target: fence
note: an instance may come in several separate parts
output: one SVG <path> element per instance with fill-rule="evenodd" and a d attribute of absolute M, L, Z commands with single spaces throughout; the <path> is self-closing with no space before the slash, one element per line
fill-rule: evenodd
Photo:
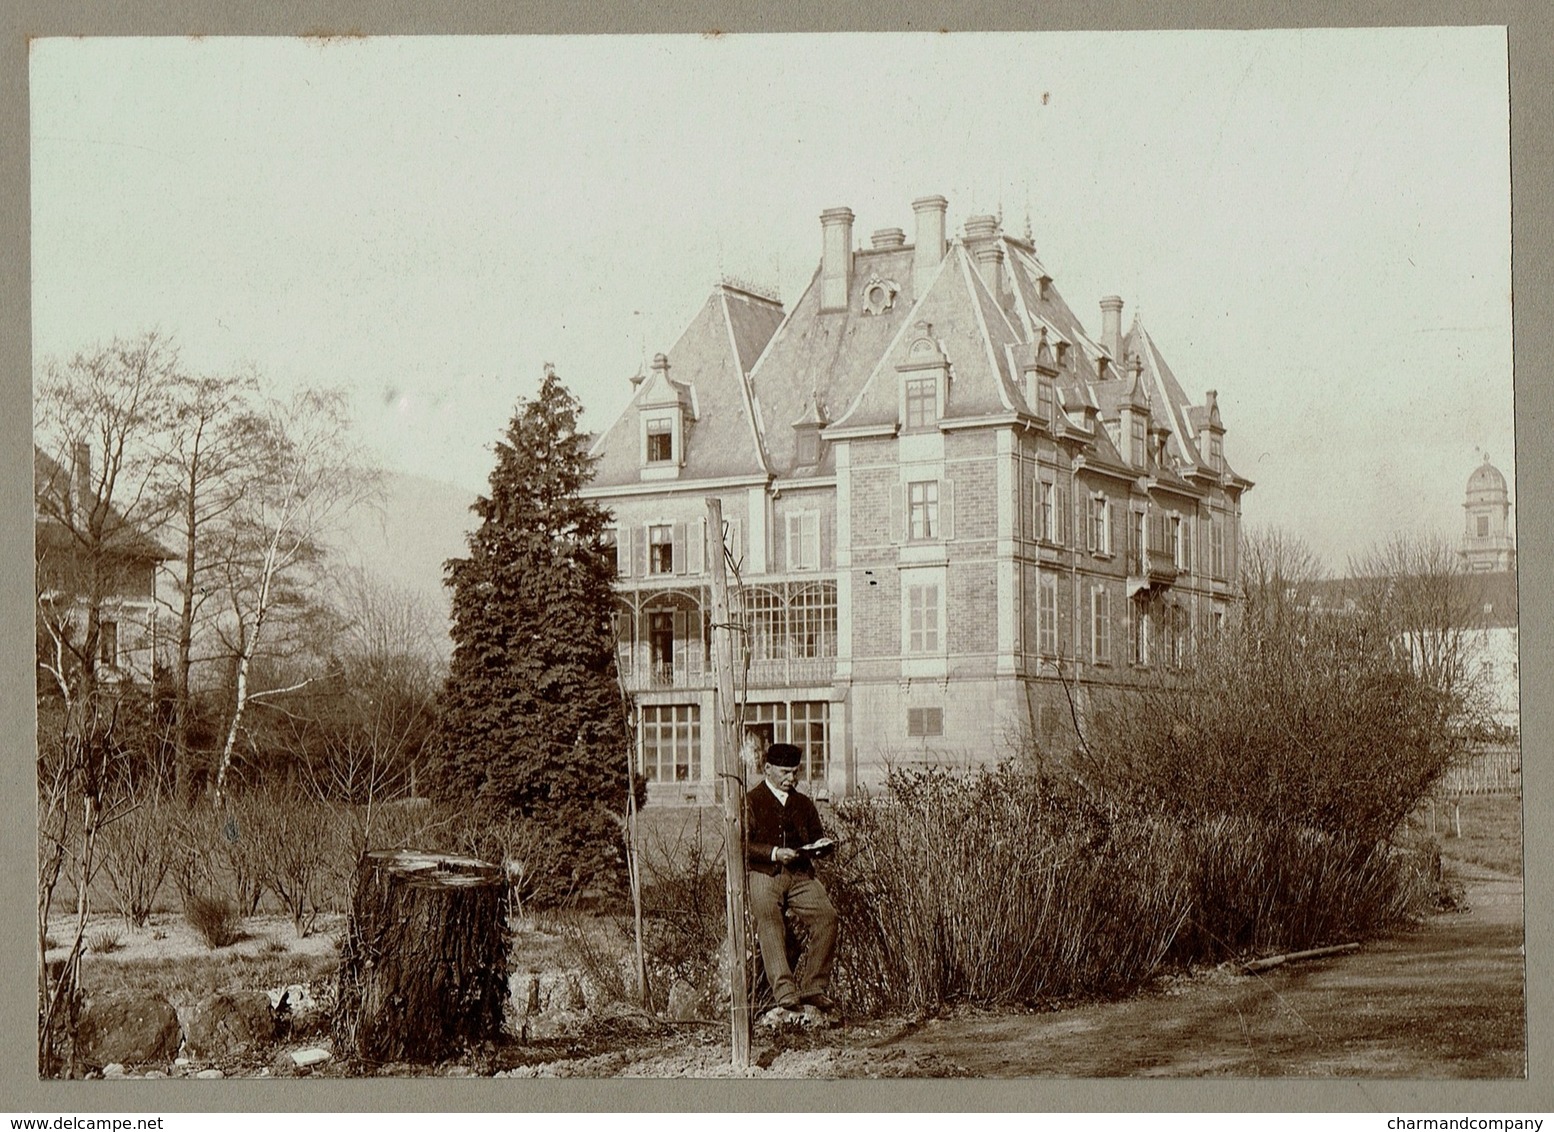
<path fill-rule="evenodd" d="M 1437 796 L 1445 797 L 1500 793 L 1519 793 L 1521 789 L 1521 752 L 1518 744 L 1491 746 L 1479 749 L 1463 761 L 1449 768 L 1436 790 Z"/>

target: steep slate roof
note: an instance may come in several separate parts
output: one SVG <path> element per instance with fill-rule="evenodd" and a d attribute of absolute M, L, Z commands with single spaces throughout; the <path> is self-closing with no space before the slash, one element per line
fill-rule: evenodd
<path fill-rule="evenodd" d="M 695 411 L 694 420 L 687 422 L 682 478 L 694 479 L 766 474 L 766 469 L 759 446 L 757 422 L 748 393 L 747 371 L 782 320 L 782 307 L 773 302 L 720 283 L 668 354 L 670 381 L 689 396 Z M 599 458 L 593 481 L 594 486 L 618 486 L 640 482 L 637 409 L 656 393 L 656 378 L 643 381 L 619 418 L 595 440 L 590 451 Z"/>
<path fill-rule="evenodd" d="M 49 551 L 75 552 L 80 549 L 75 537 L 65 525 L 57 519 L 38 510 L 36 506 L 36 499 L 46 495 L 58 497 L 59 493 L 71 491 L 70 472 L 41 449 L 34 446 L 35 529 L 36 552 Z M 128 560 L 166 561 L 176 556 L 152 536 L 128 525 L 118 510 L 110 506 L 105 517 L 103 530 L 105 545 L 113 554 Z"/>
<path fill-rule="evenodd" d="M 846 310 L 821 312 L 820 267 L 785 318 L 779 305 L 720 285 L 668 355 L 675 388 L 691 391 L 697 415 L 687 434 L 683 479 L 759 474 L 821 476 L 835 472 L 829 444 L 818 467 L 797 469 L 795 424 L 821 416 L 833 431 L 896 427 L 899 404 L 897 370 L 924 322 L 951 366 L 945 416 L 950 421 L 1029 412 L 1021 368 L 1033 359 L 1044 331 L 1050 348 L 1069 347 L 1056 382 L 1068 420 L 1057 422 L 1059 435 L 1088 436 L 1079 425 L 1081 405 L 1093 405 L 1110 420 L 1133 380 L 1126 359 L 1136 355 L 1143 365 L 1138 384 L 1154 425 L 1168 429 L 1167 453 L 1188 472 L 1208 472 L 1196 439 L 1209 418 L 1207 406 L 1193 406 L 1154 342 L 1136 316 L 1103 382 L 1097 360 L 1111 353 L 1090 335 L 1062 297 L 1028 240 L 984 232 L 951 238 L 922 295 L 915 294 L 913 245 L 855 249 Z M 640 482 L 636 411 L 652 382 L 645 382 L 621 417 L 593 446 L 602 457 L 594 483 L 605 486 Z M 1133 474 L 1103 428 L 1086 450 L 1089 464 Z M 1003 252 L 996 288 L 987 287 L 971 253 L 992 242 Z M 893 304 L 877 314 L 866 310 L 868 283 L 876 276 L 896 286 Z M 1157 479 L 1184 484 L 1174 469 L 1158 469 Z"/>
<path fill-rule="evenodd" d="M 771 467 L 783 474 L 796 465 L 796 439 L 791 424 L 806 417 L 816 396 L 830 421 L 835 423 L 853 402 L 870 372 L 904 326 L 913 301 L 912 249 L 857 250 L 854 255 L 847 310 L 821 313 L 819 268 L 751 375 L 754 393 L 766 426 L 765 440 Z M 891 307 L 877 315 L 865 313 L 864 285 L 875 275 L 899 287 Z M 828 451 L 817 473 L 835 470 Z"/>

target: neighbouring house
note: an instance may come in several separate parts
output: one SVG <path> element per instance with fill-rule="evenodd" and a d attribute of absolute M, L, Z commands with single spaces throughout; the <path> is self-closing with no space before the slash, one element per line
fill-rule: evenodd
<path fill-rule="evenodd" d="M 849 208 L 821 214 L 821 263 L 791 310 L 761 289 L 729 280 L 718 284 L 673 347 L 635 378 L 631 403 L 593 445 L 598 467 L 587 493 L 613 513 L 618 575 L 619 666 L 637 709 L 638 758 L 655 804 L 702 803 L 713 799 L 711 621 L 705 498 L 721 500 L 726 545 L 737 567 L 732 598 L 748 652 L 739 690 L 750 742 L 791 741 L 803 749 L 810 792 L 833 796 L 882 779 L 890 766 L 984 764 L 1032 742 L 1047 751 L 1068 751 L 1094 688 L 1126 682 L 1152 666 L 1178 664 L 1193 632 L 1216 628 L 1234 603 L 1242 495 L 1253 485 L 1230 467 L 1215 391 L 1193 403 L 1136 315 L 1124 333 L 1120 297 L 1100 299 L 1100 334 L 1092 337 L 1065 301 L 1029 238 L 1010 236 L 993 216 L 971 216 L 958 237 L 946 233 L 947 200 L 937 195 L 914 201 L 915 240 L 892 226 L 857 247 Z"/>
<path fill-rule="evenodd" d="M 95 673 L 100 684 L 151 684 L 157 645 L 156 578 L 160 564 L 172 556 L 156 539 L 126 523 L 119 511 L 101 502 L 92 481 L 92 453 L 87 443 L 76 444 L 70 468 L 35 447 L 35 558 L 40 690 L 57 686 L 51 671 L 61 668 L 68 673 L 78 670 L 82 659 L 72 653 L 85 645 L 90 611 L 96 607 Z"/>

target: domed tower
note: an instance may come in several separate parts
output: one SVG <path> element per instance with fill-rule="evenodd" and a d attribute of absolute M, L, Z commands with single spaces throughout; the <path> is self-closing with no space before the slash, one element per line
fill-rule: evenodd
<path fill-rule="evenodd" d="M 1484 461 L 1471 475 L 1468 481 L 1464 506 L 1466 522 L 1462 553 L 1468 568 L 1473 571 L 1500 572 L 1515 570 L 1515 546 L 1508 519 L 1510 505 L 1506 481 L 1501 472 L 1490 463 L 1486 454 Z"/>

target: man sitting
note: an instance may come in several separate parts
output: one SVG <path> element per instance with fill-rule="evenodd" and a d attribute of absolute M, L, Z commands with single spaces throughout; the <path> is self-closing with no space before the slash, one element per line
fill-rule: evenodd
<path fill-rule="evenodd" d="M 837 937 L 836 914 L 823 885 L 815 878 L 812 858 L 828 852 L 835 844 L 825 837 L 815 803 L 795 789 L 802 752 L 793 744 L 775 743 L 766 751 L 764 780 L 747 794 L 747 858 L 749 893 L 765 975 L 780 1008 L 797 1011 L 806 1003 L 830 1014 L 837 1008 L 828 993 Z M 801 968 L 802 986 L 796 979 L 788 961 L 783 914 L 788 909 L 808 928 L 808 940 Z"/>

